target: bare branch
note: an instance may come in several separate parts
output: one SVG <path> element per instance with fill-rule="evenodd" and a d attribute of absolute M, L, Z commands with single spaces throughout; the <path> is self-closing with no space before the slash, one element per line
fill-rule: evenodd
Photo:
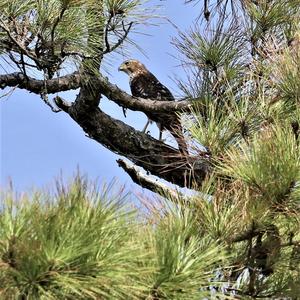
<path fill-rule="evenodd" d="M 1 28 L 7 33 L 7 35 L 11 41 L 17 48 L 20 52 L 21 53 L 22 53 L 30 58 L 34 61 L 38 60 L 37 59 L 35 55 L 28 49 L 22 45 L 14 38 L 9 29 L 1 20 L 0 27 Z"/>
<path fill-rule="evenodd" d="M 204 0 L 204 16 L 207 22 L 208 20 L 209 22 L 210 12 L 208 8 L 208 0 Z"/>
<path fill-rule="evenodd" d="M 58 78 L 46 80 L 40 80 L 33 78 L 25 76 L 22 72 L 16 72 L 15 73 L 7 74 L 0 75 L 0 89 L 3 89 L 7 87 L 17 87 L 21 89 L 25 89 L 36 94 L 40 94 L 45 91 L 45 87 L 49 94 L 65 91 L 72 89 L 76 89 L 80 87 L 80 74 L 77 72 Z"/>
<path fill-rule="evenodd" d="M 103 50 L 103 54 L 111 52 L 110 51 L 110 46 L 108 38 L 109 30 L 110 23 L 113 17 L 113 16 L 111 13 L 107 21 L 105 29 L 104 34 L 105 47 L 106 47 L 104 51 Z"/>
<path fill-rule="evenodd" d="M 151 177 L 144 174 L 140 171 L 133 165 L 128 163 L 122 159 L 118 159 L 117 162 L 120 167 L 130 176 L 133 181 L 134 182 L 142 187 L 147 189 L 162 196 L 166 197 L 171 201 L 175 201 L 180 198 L 182 199 L 185 198 L 184 195 L 177 191 L 171 188 L 159 181 L 152 178 Z M 188 201 L 187 198 L 186 201 Z"/>
<path fill-rule="evenodd" d="M 123 36 L 119 38 L 117 42 L 111 48 L 109 44 L 107 35 L 105 35 L 106 39 L 105 37 L 106 44 L 106 48 L 103 53 L 104 54 L 108 54 L 106 53 L 112 52 L 118 48 L 120 46 L 121 46 L 126 39 L 128 35 L 133 24 L 133 22 L 131 22 L 126 29 L 125 26 L 122 22 L 124 32 Z"/>
<path fill-rule="evenodd" d="M 54 42 L 55 32 L 56 28 L 63 17 L 65 12 L 66 12 L 67 8 L 67 6 L 63 6 L 61 11 L 59 15 L 54 22 L 51 32 L 51 39 L 52 55 L 54 55 L 54 44 L 55 40 Z"/>

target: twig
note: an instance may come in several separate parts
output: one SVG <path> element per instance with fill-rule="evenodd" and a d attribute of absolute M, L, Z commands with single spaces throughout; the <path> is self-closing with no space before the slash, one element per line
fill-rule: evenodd
<path fill-rule="evenodd" d="M 204 0 L 204 16 L 207 22 L 208 20 L 209 22 L 210 12 L 208 9 L 208 0 Z"/>
<path fill-rule="evenodd" d="M 61 111 L 61 110 L 59 107 L 58 109 L 53 106 L 50 102 L 48 98 L 48 97 L 47 93 L 43 92 L 45 93 L 41 93 L 41 97 L 42 99 L 45 103 L 47 105 L 51 108 L 52 112 L 53 112 L 57 113 Z"/>
<path fill-rule="evenodd" d="M 109 26 L 111 21 L 113 17 L 113 16 L 111 13 L 107 21 L 105 28 L 104 37 L 105 43 L 105 47 L 106 47 L 104 51 L 103 50 L 103 54 L 111 52 L 110 51 L 110 45 L 108 40 Z"/>
<path fill-rule="evenodd" d="M 52 55 L 54 55 L 54 40 L 55 30 L 61 19 L 62 19 L 65 12 L 67 8 L 66 6 L 64 7 L 63 7 L 59 15 L 54 22 L 51 32 L 51 43 L 52 51 Z"/>
<path fill-rule="evenodd" d="M 19 63 L 15 57 L 14 57 L 13 53 L 9 52 L 11 53 L 8 53 L 8 55 L 12 62 L 16 64 L 17 67 L 21 72 L 23 75 L 23 70 L 20 66 L 20 61 Z M 24 75 L 25 77 L 25 74 Z"/>
<path fill-rule="evenodd" d="M 12 95 L 13 91 L 17 89 L 19 87 L 17 86 L 13 87 L 8 91 L 8 92 L 3 94 L 3 95 L 0 96 L 0 99 L 6 97 L 6 96 L 10 97 Z"/>
<path fill-rule="evenodd" d="M 124 34 L 122 37 L 120 37 L 116 44 L 115 43 L 112 47 L 109 45 L 108 38 L 108 33 L 106 30 L 105 36 L 105 40 L 106 48 L 103 52 L 102 55 L 106 54 L 110 52 L 112 52 L 116 49 L 124 42 L 128 35 L 133 24 L 133 22 L 130 22 L 130 23 L 126 29 L 123 20 L 122 23 Z"/>
<path fill-rule="evenodd" d="M 23 73 L 26 79 L 28 78 L 26 71 L 25 63 L 24 59 L 24 55 L 25 54 L 21 53 L 20 58 L 20 62 L 22 67 Z"/>
<path fill-rule="evenodd" d="M 0 23 L 0 28 L 1 28 L 5 31 L 12 42 L 18 47 L 21 52 L 36 62 L 37 58 L 19 43 L 12 35 L 10 31 L 5 25 L 2 21 L 2 26 Z"/>
<path fill-rule="evenodd" d="M 133 22 L 130 22 L 130 23 L 127 28 L 126 30 L 125 26 L 123 21 L 122 24 L 124 33 L 123 37 L 121 37 L 118 41 L 111 49 L 111 51 L 113 51 L 117 48 L 124 42 L 128 35 L 133 24 Z"/>

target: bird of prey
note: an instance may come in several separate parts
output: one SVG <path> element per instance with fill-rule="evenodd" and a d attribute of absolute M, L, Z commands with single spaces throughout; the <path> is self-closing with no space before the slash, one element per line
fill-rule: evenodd
<path fill-rule="evenodd" d="M 124 72 L 129 75 L 129 80 L 131 92 L 133 96 L 143 98 L 159 101 L 175 101 L 174 97 L 167 87 L 166 87 L 140 62 L 136 60 L 127 60 L 120 65 L 119 70 Z M 163 130 L 168 130 L 173 135 L 177 142 L 180 152 L 186 155 L 188 154 L 187 146 L 185 142 L 181 124 L 178 115 L 174 112 L 147 112 L 148 121 L 142 132 L 146 132 L 147 127 L 151 121 L 155 121 L 160 131 L 159 139 L 161 140 Z"/>

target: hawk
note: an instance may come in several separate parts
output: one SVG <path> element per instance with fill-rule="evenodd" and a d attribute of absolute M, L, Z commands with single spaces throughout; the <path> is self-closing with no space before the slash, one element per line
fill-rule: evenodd
<path fill-rule="evenodd" d="M 129 75 L 129 79 L 130 87 L 132 95 L 136 97 L 145 98 L 153 100 L 164 101 L 175 101 L 173 96 L 169 89 L 162 84 L 142 63 L 136 60 L 127 60 L 122 63 L 119 68 L 119 71 L 122 71 Z M 174 112 L 167 113 L 163 112 L 155 112 L 147 113 L 148 121 L 143 130 L 144 133 L 147 127 L 151 121 L 155 121 L 160 131 L 159 139 L 161 140 L 162 136 L 162 131 L 167 130 L 171 133 L 176 140 L 177 141 L 180 152 L 184 154 L 188 154 L 187 147 L 185 142 L 181 124 L 178 115 Z"/>

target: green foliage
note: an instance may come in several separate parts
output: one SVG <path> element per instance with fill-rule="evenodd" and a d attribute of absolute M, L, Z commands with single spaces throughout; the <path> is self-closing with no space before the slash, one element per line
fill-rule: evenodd
<path fill-rule="evenodd" d="M 215 273 L 220 265 L 225 262 L 224 258 L 228 257 L 223 246 L 205 235 L 201 236 L 196 225 L 193 212 L 185 207 L 179 205 L 172 208 L 169 207 L 166 215 L 164 215 L 157 226 L 154 243 L 155 249 L 155 258 L 153 267 L 158 271 L 151 277 L 151 285 L 153 286 L 152 295 L 162 299 L 198 299 L 205 294 L 209 296 L 209 291 L 205 291 L 205 288 L 209 290 L 209 286 L 219 286 L 220 282 L 213 280 Z"/>
<path fill-rule="evenodd" d="M 54 73 L 67 67 L 72 69 L 79 68 L 83 60 L 90 70 L 98 72 L 99 68 L 99 62 L 107 54 L 120 51 L 120 47 L 133 43 L 128 37 L 129 32 L 139 24 L 147 24 L 149 19 L 155 17 L 153 13 L 155 8 L 146 8 L 143 0 L 55 0 L 21 1 L 23 0 L 11 1 L 3 0 L 0 5 L 0 49 L 2 53 L 8 55 L 8 60 L 13 68 L 19 67 L 23 72 L 43 71 L 46 76 L 53 77 Z"/>
<path fill-rule="evenodd" d="M 136 244 L 132 243 L 131 232 L 133 227 L 130 223 L 132 213 L 125 210 L 123 198 L 113 202 L 107 198 L 107 191 L 89 193 L 86 183 L 77 178 L 75 182 L 69 187 L 62 187 L 54 200 L 43 194 L 35 194 L 32 199 L 25 196 L 17 201 L 6 196 L 3 205 L 1 216 L 1 293 L 5 298 L 14 297 L 25 297 L 31 299 L 69 299 L 73 298 L 82 299 L 93 299 L 97 296 L 108 298 L 115 297 L 121 299 L 128 293 L 134 294 L 136 287 L 132 284 L 134 273 L 134 266 L 140 254 Z"/>
<path fill-rule="evenodd" d="M 228 176 L 244 181 L 247 185 L 260 194 L 264 201 L 269 201 L 274 204 L 279 204 L 284 205 L 290 195 L 294 191 L 295 185 L 300 179 L 300 153 L 292 131 L 288 126 L 284 127 L 280 124 L 267 127 L 255 136 L 250 144 L 244 143 L 233 149 L 227 151 L 226 156 L 222 170 Z"/>
<path fill-rule="evenodd" d="M 213 102 L 210 98 L 204 100 L 199 108 L 195 109 L 194 114 L 195 121 L 191 127 L 190 131 L 194 138 L 201 144 L 205 146 L 214 157 L 221 157 L 227 148 L 238 143 L 241 139 L 243 140 L 247 139 L 250 134 L 257 130 L 258 125 L 257 122 L 260 116 L 257 113 L 257 104 L 250 104 L 248 98 L 243 98 L 237 103 L 233 101 L 230 103 Z"/>
<path fill-rule="evenodd" d="M 138 220 L 136 213 L 125 204 L 129 197 L 111 190 L 112 186 L 105 187 L 101 192 L 81 177 L 77 177 L 69 186 L 57 184 L 57 192 L 55 196 L 37 192 L 30 196 L 25 194 L 19 199 L 14 198 L 12 192 L 4 192 L 0 218 L 0 293 L 2 299 L 14 299 L 18 298 L 37 299 L 157 299 L 157 296 L 168 299 L 197 299 L 208 293 L 205 288 L 213 282 L 214 273 L 226 256 L 224 248 L 207 238 L 198 236 L 197 228 L 192 213 L 178 206 L 166 207 L 164 214 L 159 217 L 155 226 Z"/>
<path fill-rule="evenodd" d="M 300 58 L 300 46 L 296 44 L 292 49 L 287 49 L 283 55 L 275 57 L 274 61 L 275 65 L 275 68 L 273 68 L 274 77 L 275 77 L 274 83 L 277 87 L 281 98 L 286 101 L 286 103 L 292 106 L 294 110 L 297 109 L 297 104 L 300 100 L 300 80 L 299 78 L 300 66 L 299 62 Z M 299 32 L 295 39 L 299 39 L 300 35 Z"/>
<path fill-rule="evenodd" d="M 211 165 L 212 171 L 198 189 L 200 193 L 191 199 L 200 234 L 220 240 L 228 246 L 230 268 L 221 270 L 221 278 L 228 283 L 223 292 L 239 299 L 295 299 L 299 296 L 300 260 L 300 220 L 299 216 L 300 200 L 300 152 L 299 69 L 300 65 L 299 52 L 299 24 L 300 16 L 299 1 L 262 0 L 258 1 L 231 1 L 202 1 L 208 6 L 200 12 L 199 19 L 205 19 L 187 33 L 180 33 L 175 43 L 182 55 L 182 64 L 186 66 L 187 80 L 177 80 L 185 96 L 198 104 L 195 109 L 188 125 L 191 138 L 196 141 L 194 150 L 204 160 Z M 186 3 L 199 2 L 191 0 Z"/>
<path fill-rule="evenodd" d="M 299 1 L 293 1 L 288 0 L 278 1 L 272 1 L 265 0 L 261 1 L 257 1 L 257 3 L 253 3 L 252 1 L 246 1 L 246 13 L 250 25 L 248 29 L 250 30 L 251 37 L 256 43 L 261 39 L 263 40 L 267 34 L 273 33 L 278 34 L 278 29 L 284 33 L 286 29 L 290 28 L 298 11 L 297 5 L 299 5 Z"/>
<path fill-rule="evenodd" d="M 222 85 L 233 85 L 233 80 L 240 76 L 240 73 L 243 68 L 245 49 L 245 43 L 240 34 L 235 28 L 233 24 L 227 28 L 223 28 L 224 24 L 220 23 L 211 28 L 205 35 L 202 32 L 201 27 L 197 27 L 185 33 L 180 32 L 179 37 L 174 39 L 174 43 L 176 47 L 185 57 L 189 65 L 195 68 L 194 78 L 190 80 L 190 89 L 195 85 L 196 87 L 200 77 L 199 72 L 203 73 L 203 80 L 202 87 L 196 97 L 200 97 L 206 95 L 210 96 L 212 92 L 217 95 L 223 92 Z"/>

